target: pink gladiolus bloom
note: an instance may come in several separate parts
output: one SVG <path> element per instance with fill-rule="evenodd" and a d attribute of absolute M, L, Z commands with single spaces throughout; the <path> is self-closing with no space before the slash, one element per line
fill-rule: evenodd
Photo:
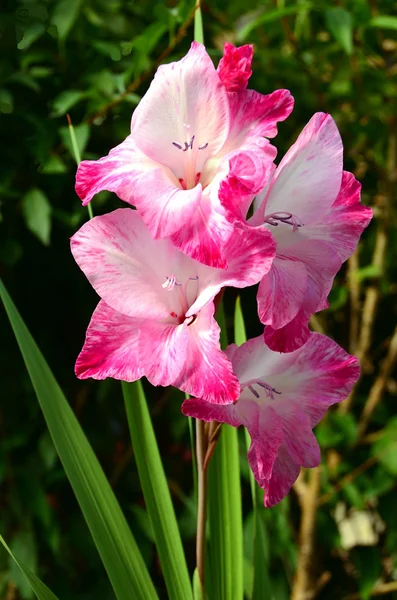
<path fill-rule="evenodd" d="M 279 354 L 266 347 L 261 336 L 250 340 L 239 347 L 231 344 L 226 351 L 240 382 L 240 396 L 236 403 L 222 406 L 194 398 L 183 403 L 182 410 L 184 414 L 208 421 L 216 421 L 234 426 L 244 425 L 248 430 L 252 440 L 248 455 L 249 464 L 258 483 L 265 491 L 264 504 L 268 507 L 273 506 L 285 496 L 298 476 L 301 466 L 309 468 L 320 464 L 320 450 L 312 429 L 323 417 L 328 407 L 346 398 L 359 376 L 358 359 L 348 354 L 333 341 L 320 334 L 312 333 L 305 345 L 293 352 L 286 354 Z"/>
<path fill-rule="evenodd" d="M 160 67 L 148 91 L 134 112 L 131 123 L 131 133 L 122 143 L 110 151 L 109 155 L 97 161 L 84 161 L 79 165 L 76 182 L 76 191 L 86 205 L 97 192 L 105 189 L 114 192 L 123 200 L 135 206 L 155 239 L 169 238 L 176 247 L 193 258 L 210 266 L 225 268 L 227 264 L 224 254 L 224 247 L 234 230 L 218 197 L 220 183 L 228 176 L 241 183 L 244 193 L 257 194 L 266 184 L 276 152 L 264 136 L 273 137 L 277 134 L 277 122 L 285 119 L 292 110 L 293 100 L 288 90 L 278 90 L 266 97 L 252 90 L 229 92 L 203 46 L 194 42 L 183 60 Z M 242 67 L 246 78 L 249 56 Z M 221 77 L 225 69 L 220 68 Z"/>
<path fill-rule="evenodd" d="M 245 45 L 240 47 L 236 47 L 229 43 L 225 43 L 224 48 L 224 56 L 220 61 L 217 70 L 219 76 L 227 91 L 230 92 L 237 92 L 246 89 L 250 77 L 252 73 L 251 66 L 253 55 L 253 45 Z"/>
<path fill-rule="evenodd" d="M 109 377 L 133 382 L 144 374 L 153 385 L 173 385 L 188 393 L 219 403 L 231 402 L 238 397 L 239 385 L 229 360 L 219 346 L 219 327 L 214 318 L 214 298 L 224 286 L 244 287 L 256 284 L 270 267 L 275 253 L 275 243 L 267 230 L 258 230 L 255 238 L 249 229 L 236 231 L 225 247 L 228 269 L 218 269 L 204 265 L 183 254 L 168 240 L 154 240 L 137 211 L 126 208 L 95 218 L 84 224 L 71 240 L 72 252 L 76 261 L 101 298 L 89 325 L 84 346 L 76 364 L 77 377 L 101 379 Z"/>
<path fill-rule="evenodd" d="M 328 306 L 327 298 L 335 276 L 342 264 L 354 251 L 363 230 L 372 218 L 372 210 L 360 204 L 360 185 L 351 173 L 343 171 L 343 146 L 337 127 L 331 116 L 323 113 L 316 113 L 277 167 L 264 190 L 255 200 L 255 212 L 248 222 L 252 227 L 265 227 L 271 231 L 277 244 L 277 253 L 271 269 L 260 283 L 258 294 L 258 309 L 260 320 L 265 326 L 265 341 L 274 351 L 291 352 L 305 343 L 309 336 L 308 322 L 312 315 Z M 221 193 L 221 200 L 235 222 L 244 222 L 251 200 L 249 194 L 245 203 L 235 202 L 234 181 L 224 181 Z"/>

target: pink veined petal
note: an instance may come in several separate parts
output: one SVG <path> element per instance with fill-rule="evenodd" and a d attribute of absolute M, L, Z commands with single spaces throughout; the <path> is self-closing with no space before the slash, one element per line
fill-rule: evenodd
<path fill-rule="evenodd" d="M 250 448 L 248 452 L 248 460 L 253 473 L 258 483 L 261 487 L 266 488 L 272 476 L 274 463 L 277 457 L 279 449 L 283 439 L 283 429 L 281 420 L 275 410 L 269 405 L 258 407 L 258 413 L 257 420 L 251 419 L 246 425 L 252 439 Z M 246 408 L 245 403 L 241 403 L 240 413 Z"/>
<path fill-rule="evenodd" d="M 139 352 L 142 369 L 145 375 L 152 385 L 158 386 L 159 385 L 164 386 L 174 385 L 175 380 L 185 371 L 185 359 L 187 351 L 189 339 L 189 334 L 185 324 L 172 324 L 149 319 L 142 322 L 139 334 Z M 184 391 L 183 381 L 180 388 Z"/>
<path fill-rule="evenodd" d="M 293 319 L 283 326 L 277 329 L 267 325 L 264 332 L 264 340 L 270 349 L 276 352 L 290 353 L 298 349 L 306 343 L 310 335 L 310 330 L 308 326 L 309 321 L 313 313 L 302 308 L 300 309 Z"/>
<path fill-rule="evenodd" d="M 324 335 L 312 332 L 306 344 L 297 351 L 282 356 L 285 367 L 282 383 L 284 392 L 310 417 L 311 428 L 315 426 L 324 416 L 327 410 L 331 405 L 341 402 L 348 396 L 359 377 L 360 373 L 359 363 L 355 356 L 350 355 L 335 342 Z"/>
<path fill-rule="evenodd" d="M 75 372 L 80 379 L 92 378 L 102 380 L 108 377 L 126 381 L 134 381 L 140 378 L 143 374 L 139 358 L 138 341 L 139 326 L 141 321 L 124 315 L 110 308 L 104 301 L 100 301 L 92 316 L 86 335 L 84 346 L 76 361 Z"/>
<path fill-rule="evenodd" d="M 289 454 L 285 444 L 281 444 L 275 461 L 273 467 L 272 476 L 265 487 L 264 505 L 269 508 L 281 501 L 289 492 L 293 484 L 298 477 L 300 470 L 300 465 L 294 462 Z"/>
<path fill-rule="evenodd" d="M 264 340 L 272 350 L 282 352 L 290 352 L 297 349 L 306 342 L 309 334 L 308 324 L 312 315 L 323 307 L 326 298 L 332 286 L 333 279 L 341 265 L 340 258 L 330 245 L 320 240 L 312 239 L 302 239 L 294 245 L 293 241 L 289 242 L 295 235 L 291 229 L 283 242 L 278 244 L 277 251 L 287 259 L 299 261 L 304 265 L 307 273 L 305 294 L 302 298 L 301 290 L 297 288 L 295 297 L 293 290 L 294 285 L 291 281 L 291 288 L 294 310 L 299 309 L 289 321 L 277 326 L 273 323 L 265 329 Z M 258 306 L 263 303 L 261 288 L 258 293 Z M 275 285 L 274 292 L 276 300 L 279 293 Z M 295 238 L 299 241 L 299 232 Z M 285 318 L 289 313 L 284 313 Z"/>
<path fill-rule="evenodd" d="M 160 66 L 150 87 L 134 112 L 131 123 L 131 133 L 138 146 L 148 157 L 170 168 L 177 178 L 186 179 L 186 171 L 193 160 L 196 167 L 195 172 L 199 173 L 208 157 L 217 153 L 226 140 L 229 128 L 229 106 L 227 93 L 204 47 L 194 41 L 187 55 L 180 61 Z M 189 144 L 194 135 L 193 148 L 186 152 L 175 146 L 174 142 L 183 147 L 185 142 Z"/>
<path fill-rule="evenodd" d="M 244 288 L 258 283 L 271 267 L 275 255 L 276 247 L 270 232 L 264 229 L 255 229 L 241 226 L 234 229 L 234 233 L 225 246 L 224 255 L 228 265 L 227 269 L 210 270 L 204 266 L 198 269 L 199 279 L 206 283 L 196 300 L 187 313 L 188 316 L 195 314 L 217 294 L 223 287 L 231 287 Z"/>
<path fill-rule="evenodd" d="M 237 413 L 235 404 L 220 405 L 200 399 L 193 398 L 184 401 L 181 408 L 183 414 L 194 418 L 206 421 L 206 422 L 217 421 L 221 423 L 226 423 L 232 426 L 237 427 L 242 424 L 241 418 Z"/>
<path fill-rule="evenodd" d="M 175 304 L 176 295 L 168 293 L 162 286 L 167 276 L 171 276 L 170 270 L 174 257 L 179 254 L 168 240 L 154 241 L 137 212 L 129 208 L 117 210 L 105 215 L 96 217 L 84 224 L 71 240 L 71 247 L 74 258 L 87 277 L 93 287 L 109 306 L 131 317 L 152 318 L 168 318 L 171 312 L 179 313 L 179 304 Z"/>
<path fill-rule="evenodd" d="M 159 166 L 151 160 L 138 149 L 132 137 L 128 136 L 123 142 L 111 150 L 108 155 L 96 161 L 87 160 L 80 163 L 77 170 L 76 179 L 76 192 L 85 206 L 89 203 L 94 195 L 103 190 L 107 190 L 115 193 L 123 200 L 130 204 L 135 205 L 134 192 L 135 182 L 143 173 Z M 170 171 L 168 176 L 173 177 Z"/>
<path fill-rule="evenodd" d="M 338 194 L 341 184 L 342 174 L 343 147 L 339 132 L 335 123 L 331 116 L 324 113 L 316 113 L 305 127 L 295 143 L 289 150 L 280 163 L 276 171 L 267 196 L 259 210 L 260 216 L 273 214 L 282 211 L 291 213 L 297 216 L 304 225 L 308 224 L 317 220 L 331 207 Z"/>
<path fill-rule="evenodd" d="M 338 254 L 342 262 L 348 259 L 355 250 L 361 234 L 372 218 L 373 214 L 372 210 L 368 207 L 361 205 L 360 200 L 360 194 L 361 186 L 352 173 L 347 172 L 343 172 L 342 183 L 339 193 L 332 206 L 319 221 L 309 224 L 304 232 L 305 236 L 323 240 L 329 243 Z"/>
<path fill-rule="evenodd" d="M 226 41 L 224 48 L 224 54 L 218 65 L 217 72 L 223 84 L 228 92 L 235 92 L 246 88 L 250 77 L 252 73 L 251 66 L 253 55 L 253 45 L 245 45 L 240 47 L 236 47 Z"/>
<path fill-rule="evenodd" d="M 223 269 L 228 266 L 224 257 L 224 245 L 233 233 L 233 225 L 226 217 L 226 212 L 221 205 L 217 196 L 217 188 L 215 184 L 205 189 L 200 202 L 194 213 L 183 225 L 178 231 L 171 236 L 172 243 L 181 251 L 197 261 L 209 266 Z"/>
<path fill-rule="evenodd" d="M 228 154 L 224 160 L 229 162 L 229 168 L 227 175 L 220 184 L 219 197 L 223 206 L 228 212 L 228 218 L 233 221 L 245 220 L 248 210 L 256 194 L 259 194 L 274 171 L 275 166 L 273 162 L 277 152 L 276 148 L 263 138 L 252 138 L 239 149 Z"/>
<path fill-rule="evenodd" d="M 282 327 L 291 321 L 298 313 L 303 303 L 306 293 L 308 276 L 304 263 L 298 260 L 292 260 L 288 258 L 277 255 L 270 270 L 260 283 L 257 296 L 258 308 L 258 313 L 260 320 L 263 324 L 270 325 L 276 328 Z"/>
<path fill-rule="evenodd" d="M 212 303 L 205 307 L 197 314 L 197 318 L 187 327 L 189 335 L 184 370 L 173 384 L 189 394 L 217 404 L 229 404 L 238 398 L 240 391 L 240 386 L 237 378 L 233 371 L 232 365 L 225 353 L 221 351 L 219 342 L 220 336 L 220 329 L 213 316 L 214 312 L 214 304 Z"/>
<path fill-rule="evenodd" d="M 195 218 L 200 208 L 200 201 L 202 197 L 202 185 L 199 183 L 190 189 L 183 189 L 169 177 L 164 169 L 157 168 L 144 173 L 136 179 L 134 193 L 134 202 L 138 211 L 150 232 L 155 239 L 169 237 L 176 234 L 185 227 L 186 223 Z"/>
<path fill-rule="evenodd" d="M 231 125 L 226 144 L 222 149 L 222 153 L 225 154 L 241 146 L 248 138 L 264 136 L 270 138 L 274 137 L 277 133 L 277 123 L 286 119 L 292 111 L 294 102 L 293 98 L 288 90 L 279 90 L 267 95 L 263 95 L 253 90 L 245 90 L 235 93 L 229 93 L 230 113 L 230 121 Z"/>
<path fill-rule="evenodd" d="M 287 398 L 285 400 L 281 399 L 276 404 L 275 410 L 282 422 L 284 443 L 293 461 L 299 465 L 309 469 L 319 465 L 321 461 L 321 455 L 319 446 L 313 432 L 309 416 L 302 409 L 297 403 Z M 321 386 L 319 381 L 319 387 Z"/>

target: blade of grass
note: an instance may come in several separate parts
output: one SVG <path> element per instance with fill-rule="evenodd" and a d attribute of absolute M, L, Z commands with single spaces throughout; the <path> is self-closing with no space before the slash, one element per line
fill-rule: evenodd
<path fill-rule="evenodd" d="M 53 441 L 91 533 L 118 600 L 152 600 L 158 597 L 138 548 L 118 503 L 100 465 L 75 416 L 39 349 L 33 339 L 1 281 L 0 282 L 0 295 L 2 299 Z"/>
<path fill-rule="evenodd" d="M 253 580 L 253 593 L 252 598 L 269 598 L 271 586 L 267 566 L 268 562 L 267 553 L 267 545 L 266 532 L 264 520 L 263 493 L 257 484 L 250 468 L 250 482 L 254 515 L 254 552 L 253 571 L 254 575 Z M 241 305 L 241 300 L 239 296 L 236 301 L 234 319 L 234 338 L 237 345 L 243 344 L 247 339 L 245 325 Z M 245 439 L 248 452 L 251 442 L 251 438 L 246 428 L 245 431 Z"/>
<path fill-rule="evenodd" d="M 194 21 L 194 40 L 199 43 L 204 44 L 204 38 L 203 25 L 201 7 L 201 0 L 196 0 L 196 5 Z"/>
<path fill-rule="evenodd" d="M 75 133 L 71 119 L 69 114 L 66 115 L 67 118 L 70 136 L 74 155 L 77 165 L 79 165 L 81 161 L 81 157 Z M 94 218 L 92 206 L 90 201 L 87 206 L 89 217 L 90 219 Z"/>
<path fill-rule="evenodd" d="M 131 383 L 122 382 L 122 386 L 127 416 L 136 463 L 148 513 L 151 523 L 167 589 L 169 600 L 187 600 L 192 599 L 192 589 L 181 539 L 167 482 L 141 381 Z"/>
<path fill-rule="evenodd" d="M 243 554 L 242 511 L 238 441 L 238 430 L 227 425 L 222 425 L 222 430 L 209 466 L 208 475 L 208 512 L 210 536 L 209 548 L 213 597 L 220 600 L 241 600 L 243 596 Z M 221 329 L 221 343 L 224 349 L 227 344 L 227 335 L 222 302 L 216 316 Z"/>
<path fill-rule="evenodd" d="M 59 600 L 48 587 L 28 568 L 21 562 L 17 558 L 12 552 L 6 543 L 2 536 L 0 536 L 0 542 L 15 562 L 22 572 L 28 581 L 30 585 L 38 600 Z"/>

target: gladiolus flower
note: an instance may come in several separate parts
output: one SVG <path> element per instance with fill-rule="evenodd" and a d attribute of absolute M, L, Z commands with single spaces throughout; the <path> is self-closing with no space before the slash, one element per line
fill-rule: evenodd
<path fill-rule="evenodd" d="M 211 266 L 225 268 L 227 264 L 223 248 L 235 230 L 218 198 L 220 184 L 228 175 L 241 182 L 245 193 L 257 194 L 266 184 L 277 151 L 263 136 L 272 137 L 277 133 L 276 123 L 285 119 L 292 110 L 293 100 L 288 90 L 280 90 L 265 96 L 251 90 L 229 91 L 230 85 L 222 79 L 226 66 L 217 72 L 204 47 L 194 42 L 189 52 L 181 61 L 160 66 L 150 87 L 133 114 L 130 135 L 107 156 L 97 161 L 84 161 L 79 165 L 75 190 L 86 205 L 97 192 L 105 189 L 114 192 L 123 200 L 135 206 L 155 239 L 169 238 L 176 247 L 193 258 Z M 242 68 L 246 78 L 249 56 Z M 223 61 L 230 63 L 228 49 Z M 236 48 L 233 55 L 241 51 Z"/>
<path fill-rule="evenodd" d="M 327 298 L 335 276 L 342 264 L 354 252 L 361 234 L 372 218 L 372 210 L 360 204 L 360 185 L 351 173 L 343 171 L 343 146 L 337 126 L 331 116 L 323 113 L 316 113 L 277 167 L 265 188 L 255 200 L 255 213 L 247 222 L 254 228 L 264 227 L 271 231 L 277 244 L 277 253 L 271 269 L 260 283 L 258 294 L 258 311 L 261 322 L 267 326 L 264 334 L 266 343 L 275 351 L 290 352 L 304 344 L 310 335 L 308 323 L 312 315 L 328 306 Z M 245 202 L 236 201 L 236 182 L 232 178 L 223 182 L 220 197 L 232 220 L 237 224 L 244 221 L 253 197 L 247 194 Z"/>
<path fill-rule="evenodd" d="M 237 403 L 221 406 L 196 398 L 184 402 L 182 408 L 184 414 L 207 421 L 216 421 L 237 427 L 244 424 L 251 436 L 251 444 L 248 454 L 249 464 L 258 483 L 265 491 L 264 504 L 268 507 L 273 506 L 285 496 L 298 476 L 301 466 L 308 468 L 317 466 L 320 462 L 320 450 L 312 429 L 323 417 L 328 407 L 346 398 L 359 376 L 358 359 L 349 355 L 333 341 L 320 334 L 312 333 L 305 345 L 293 352 L 286 354 L 275 353 L 263 343 L 263 336 L 249 340 L 239 347 L 233 344 L 226 351 L 240 384 L 241 391 Z"/>
<path fill-rule="evenodd" d="M 229 360 L 219 346 L 219 327 L 214 318 L 214 298 L 224 286 L 244 287 L 256 284 L 270 268 L 275 252 L 275 244 L 269 232 L 261 229 L 253 235 L 251 231 L 237 230 L 224 247 L 229 269 L 219 269 L 207 266 L 183 254 L 168 240 L 154 240 L 137 211 L 126 208 L 95 218 L 84 224 L 71 240 L 72 254 L 101 299 L 89 325 L 84 346 L 76 364 L 77 377 L 101 379 L 109 377 L 133 382 L 144 374 L 153 385 L 173 385 L 190 394 L 199 396 L 215 402 L 231 402 L 238 397 L 239 385 Z"/>

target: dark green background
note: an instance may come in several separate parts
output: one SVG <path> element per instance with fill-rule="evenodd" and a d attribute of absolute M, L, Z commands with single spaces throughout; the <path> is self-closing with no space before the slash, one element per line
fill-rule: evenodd
<path fill-rule="evenodd" d="M 162 597 L 166 597 L 130 446 L 119 382 L 77 381 L 72 370 L 97 298 L 70 255 L 69 238 L 88 217 L 74 191 L 75 166 L 67 128 L 66 113 L 71 114 L 84 158 L 99 158 L 128 134 L 131 114 L 149 84 L 157 61 L 164 51 L 167 61 L 180 59 L 188 49 L 193 35 L 192 2 L 94 0 L 0 1 L 0 274 L 83 426 L 118 496 Z M 213 0 L 203 5 L 206 46 L 216 64 L 220 58 L 224 41 L 256 44 L 250 87 L 266 94 L 278 88 L 289 88 L 295 98 L 295 109 L 274 140 L 281 157 L 314 112 L 329 111 L 338 123 L 345 144 L 345 168 L 354 172 L 363 184 L 363 202 L 374 208 L 375 216 L 360 245 L 360 269 L 354 274 L 361 286 L 361 301 L 371 285 L 380 291 L 371 346 L 363 362 L 363 378 L 351 411 L 346 416 L 333 411 L 317 430 L 323 451 L 322 490 L 330 498 L 318 508 L 312 582 L 327 573 L 315 596 L 324 600 L 349 597 L 369 598 L 372 588 L 397 579 L 397 462 L 396 377 L 391 374 L 366 436 L 357 440 L 357 421 L 387 351 L 396 322 L 397 262 L 396 232 L 397 168 L 397 3 L 391 0 L 334 2 Z M 56 456 L 4 311 L 0 309 L 1 352 L 0 457 L 0 531 L 17 555 L 40 575 L 61 599 L 113 599 L 106 576 L 65 475 Z M 189 437 L 186 420 L 179 412 L 181 396 L 176 390 L 151 390 L 147 387 L 151 409 L 189 560 L 193 571 L 195 522 Z M 301 512 L 295 491 L 277 507 L 264 513 L 269 540 L 268 557 L 274 600 L 289 599 L 299 549 L 298 536 Z M 319 315 L 319 324 L 347 350 L 355 341 L 349 338 L 351 290 L 345 266 L 336 278 L 329 311 Z M 365 547 L 358 536 L 353 549 L 344 548 L 336 523 L 335 506 L 346 518 L 359 510 L 373 530 L 380 521 L 378 540 Z M 9 600 L 33 596 L 6 554 L 0 551 L 0 597 Z M 247 582 L 250 574 L 249 552 L 252 521 L 246 461 L 242 444 L 243 495 L 247 552 Z M 246 291 L 242 301 L 249 335 L 259 334 L 254 291 Z M 115 196 L 104 192 L 92 202 L 96 215 L 122 205 Z M 373 264 L 373 252 L 378 231 L 386 232 L 388 243 L 382 264 Z M 229 290 L 225 300 L 231 336 L 235 294 Z M 353 480 L 334 493 L 335 486 L 350 472 Z M 356 477 L 354 469 L 364 463 L 364 471 Z"/>

